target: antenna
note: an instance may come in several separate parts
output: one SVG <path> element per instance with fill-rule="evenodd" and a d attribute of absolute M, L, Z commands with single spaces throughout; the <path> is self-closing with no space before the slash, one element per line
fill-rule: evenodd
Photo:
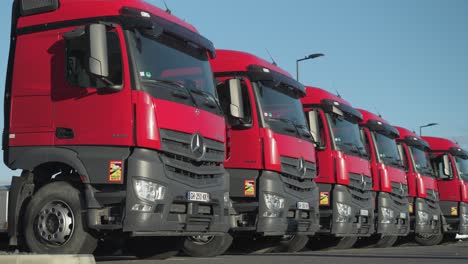
<path fill-rule="evenodd" d="M 338 90 L 336 89 L 335 88 L 336 94 L 340 99 L 341 97 L 341 96 Z"/>
<path fill-rule="evenodd" d="M 374 107 L 378 116 L 381 118 L 382 118 L 382 116 L 378 109 L 376 108 L 378 107 Z"/>
<path fill-rule="evenodd" d="M 271 60 L 273 65 L 277 66 L 277 64 L 272 56 L 267 48 L 265 48 Z"/>
<path fill-rule="evenodd" d="M 172 13 L 165 1 L 166 0 L 162 0 L 166 9 L 165 12 L 169 14 L 171 14 Z"/>

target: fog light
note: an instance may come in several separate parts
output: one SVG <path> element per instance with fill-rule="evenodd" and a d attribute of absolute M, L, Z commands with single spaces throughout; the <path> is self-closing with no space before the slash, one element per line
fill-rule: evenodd
<path fill-rule="evenodd" d="M 152 206 L 151 205 L 141 204 L 136 204 L 132 207 L 132 211 L 149 212 L 152 210 Z"/>
<path fill-rule="evenodd" d="M 135 193 L 140 199 L 148 201 L 153 202 L 157 200 L 163 200 L 166 192 L 166 187 L 162 185 L 150 181 L 144 180 L 134 180 Z"/>
<path fill-rule="evenodd" d="M 225 192 L 224 195 L 224 201 L 225 207 L 229 207 L 231 206 L 230 203 L 230 196 L 229 192 Z"/>
<path fill-rule="evenodd" d="M 352 210 L 350 206 L 342 203 L 336 203 L 338 214 L 338 218 L 337 216 L 336 222 L 342 223 L 347 222 L 352 213 Z"/>
<path fill-rule="evenodd" d="M 381 208 L 382 218 L 381 223 L 384 224 L 390 224 L 394 218 L 394 212 L 393 210 L 388 208 L 383 207 Z"/>
<path fill-rule="evenodd" d="M 264 193 L 264 197 L 266 206 L 268 209 L 269 210 L 277 211 L 284 208 L 285 204 L 285 199 L 278 195 L 268 193 Z"/>
<path fill-rule="evenodd" d="M 275 217 L 279 217 L 280 212 L 276 211 L 267 211 L 263 213 L 263 217 L 271 217 L 271 218 Z"/>
<path fill-rule="evenodd" d="M 425 212 L 421 211 L 417 211 L 418 215 L 418 224 L 425 225 L 429 224 L 429 214 Z"/>

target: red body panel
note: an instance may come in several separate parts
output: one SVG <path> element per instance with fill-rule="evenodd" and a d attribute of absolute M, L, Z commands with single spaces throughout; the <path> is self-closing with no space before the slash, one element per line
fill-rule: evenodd
<path fill-rule="evenodd" d="M 438 186 L 439 190 L 440 200 L 464 202 L 468 202 L 468 183 L 462 180 L 458 172 L 455 161 L 455 157 L 448 152 L 452 148 L 461 148 L 458 144 L 448 139 L 435 137 L 431 137 L 423 136 L 422 138 L 428 142 L 432 151 L 436 154 L 448 154 L 450 161 L 454 177 L 452 180 L 437 179 Z"/>
<path fill-rule="evenodd" d="M 406 162 L 408 165 L 407 177 L 408 183 L 408 193 L 409 197 L 427 198 L 427 189 L 432 190 L 438 190 L 437 181 L 435 178 L 429 175 L 424 175 L 417 172 L 414 167 L 414 162 L 408 146 L 403 141 L 403 150 L 407 159 Z M 420 139 L 423 139 L 413 132 L 407 129 L 400 127 L 396 126 L 396 127 L 400 134 L 399 140 L 403 140 L 407 137 L 412 137 Z"/>
<path fill-rule="evenodd" d="M 281 172 L 280 156 L 286 156 L 296 158 L 302 157 L 307 161 L 315 163 L 315 149 L 312 143 L 294 137 L 276 133 L 269 129 L 261 128 L 258 119 L 258 110 L 251 83 L 247 79 L 246 84 L 248 89 L 250 104 L 252 108 L 252 127 L 247 129 L 235 130 L 229 129 L 230 139 L 230 153 L 224 165 L 228 168 L 263 169 Z M 247 72 L 249 65 L 256 65 L 261 66 L 285 75 L 291 78 L 291 75 L 282 69 L 262 59 L 248 53 L 229 50 L 216 50 L 217 55 L 216 59 L 210 61 L 214 74 L 234 72 Z"/>
<path fill-rule="evenodd" d="M 375 152 L 376 148 L 376 143 L 371 135 L 370 129 L 366 127 L 365 132 L 369 140 L 369 144 L 368 149 L 371 149 L 371 162 L 373 181 L 373 190 L 383 192 L 392 192 L 392 188 L 391 183 L 393 182 L 398 183 L 407 184 L 406 172 L 404 170 L 386 165 L 378 160 Z M 388 124 L 388 122 L 379 116 L 365 110 L 358 109 L 361 113 L 363 117 L 361 124 L 366 124 L 370 120 L 374 120 L 379 121 L 385 124 Z"/>
<path fill-rule="evenodd" d="M 318 169 L 318 175 L 315 181 L 319 183 L 339 184 L 344 185 L 349 185 L 349 178 L 348 173 L 361 174 L 368 177 L 371 177 L 370 165 L 368 160 L 354 156 L 345 154 L 342 152 L 331 148 L 332 144 L 332 140 L 328 125 L 325 125 L 324 130 L 325 135 L 323 135 L 325 139 L 326 148 L 317 152 Z M 318 105 L 325 99 L 331 100 L 350 106 L 350 103 L 339 97 L 325 90 L 319 88 L 307 86 L 306 91 L 307 95 L 301 101 L 303 105 Z M 325 117 L 325 113 L 320 108 L 319 115 L 324 124 L 327 124 L 327 120 Z M 304 112 L 311 110 L 312 107 L 304 106 Z"/>

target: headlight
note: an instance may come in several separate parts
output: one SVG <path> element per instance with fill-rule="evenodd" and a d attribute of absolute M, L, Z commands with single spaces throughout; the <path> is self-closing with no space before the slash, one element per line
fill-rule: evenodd
<path fill-rule="evenodd" d="M 429 214 L 425 212 L 421 211 L 417 211 L 419 219 L 418 220 L 418 224 L 420 224 L 425 225 L 429 223 Z"/>
<path fill-rule="evenodd" d="M 462 214 L 462 226 L 468 226 L 468 214 Z"/>
<path fill-rule="evenodd" d="M 264 193 L 265 204 L 266 204 L 268 210 L 278 211 L 279 210 L 284 208 L 285 204 L 285 199 L 280 196 L 273 194 L 268 193 Z"/>
<path fill-rule="evenodd" d="M 144 180 L 134 180 L 135 191 L 137 195 L 140 199 L 152 202 L 164 199 L 164 198 L 166 191 L 166 187 L 162 185 L 152 182 Z"/>
<path fill-rule="evenodd" d="M 224 195 L 224 206 L 227 207 L 231 207 L 230 202 L 230 196 L 229 192 L 225 192 Z"/>
<path fill-rule="evenodd" d="M 352 210 L 350 206 L 342 203 L 336 203 L 337 206 L 338 216 L 336 220 L 336 222 L 345 223 L 343 222 L 348 222 L 348 220 L 352 213 Z"/>
<path fill-rule="evenodd" d="M 394 212 L 393 210 L 388 208 L 382 207 L 381 210 L 382 214 L 382 218 L 381 223 L 386 224 L 390 224 L 394 218 Z"/>

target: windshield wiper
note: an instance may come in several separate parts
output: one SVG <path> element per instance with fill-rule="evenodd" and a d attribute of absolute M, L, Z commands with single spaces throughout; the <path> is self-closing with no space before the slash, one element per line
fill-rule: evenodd
<path fill-rule="evenodd" d="M 203 104 L 211 108 L 218 108 L 219 111 L 222 112 L 222 109 L 217 99 L 211 94 L 202 90 L 196 89 L 186 88 L 188 89 L 193 93 L 200 95 L 205 97 L 206 100 L 202 103 L 205 103 Z"/>
<path fill-rule="evenodd" d="M 296 123 L 288 119 L 284 118 L 278 118 L 268 117 L 268 120 L 279 121 L 284 123 L 291 124 L 294 129 L 294 130 L 290 128 L 284 128 L 284 130 L 292 133 L 296 132 L 299 137 L 300 138 L 302 139 L 303 137 L 312 138 L 312 135 L 309 133 L 302 133 L 298 130 L 300 129 L 304 131 L 306 126 L 299 124 Z"/>
<path fill-rule="evenodd" d="M 405 167 L 401 162 L 403 161 L 399 159 L 395 159 L 392 157 L 382 157 L 383 160 L 389 165 L 393 165 L 399 168 L 405 169 Z"/>
<path fill-rule="evenodd" d="M 198 105 L 194 97 L 193 96 L 191 89 L 190 89 L 179 82 L 169 80 L 161 79 L 154 80 L 152 79 L 141 80 L 144 82 L 146 82 L 160 84 L 164 84 L 172 86 L 175 86 L 183 89 L 187 92 L 188 96 L 184 94 L 182 94 L 176 91 L 172 91 L 172 95 L 183 99 L 188 99 L 190 98 L 193 104 L 197 109 L 198 107 Z"/>

